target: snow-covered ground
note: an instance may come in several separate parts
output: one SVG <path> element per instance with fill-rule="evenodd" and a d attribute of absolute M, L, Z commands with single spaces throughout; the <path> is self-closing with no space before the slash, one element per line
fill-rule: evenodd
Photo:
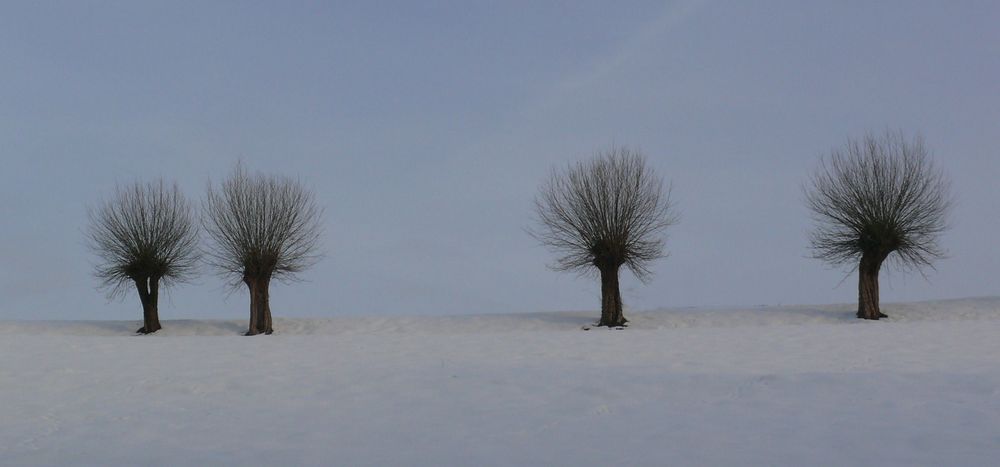
<path fill-rule="evenodd" d="M 164 321 L 164 330 L 152 336 L 132 335 L 139 322 L 0 322 L 0 464 L 5 465 L 886 465 L 997 465 L 1000 461 L 1000 297 L 882 306 L 892 319 L 876 322 L 855 321 L 851 306 L 802 306 L 720 310 L 687 309 L 632 313 L 628 330 L 580 329 L 595 319 L 595 312 L 432 317 L 349 317 L 325 319 L 275 319 L 275 336 L 241 337 L 245 321 Z"/>

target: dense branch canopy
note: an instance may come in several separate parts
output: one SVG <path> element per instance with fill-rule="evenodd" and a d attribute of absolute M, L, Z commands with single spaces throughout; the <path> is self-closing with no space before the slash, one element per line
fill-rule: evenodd
<path fill-rule="evenodd" d="M 124 187 L 117 187 L 113 197 L 89 212 L 90 223 L 87 235 L 89 245 L 100 260 L 95 273 L 111 296 L 120 295 L 136 280 L 155 279 L 168 286 L 174 282 L 188 280 L 196 271 L 198 260 L 198 231 L 190 205 L 175 184 L 168 187 L 161 181 L 146 183 L 137 183 Z"/>
<path fill-rule="evenodd" d="M 663 256 L 663 231 L 675 222 L 668 189 L 664 190 L 662 180 L 646 164 L 642 154 L 627 148 L 614 148 L 590 160 L 570 165 L 565 171 L 554 171 L 535 198 L 536 224 L 529 231 L 536 239 L 557 253 L 558 257 L 552 267 L 557 270 L 574 270 L 585 272 L 597 268 L 626 266 L 640 279 L 647 279 L 649 272 L 648 263 Z"/>
<path fill-rule="evenodd" d="M 835 150 L 821 164 L 806 192 L 806 199 L 816 224 L 810 240 L 814 256 L 833 264 L 850 264 L 855 266 L 862 255 L 869 254 L 884 258 L 894 252 L 893 261 L 902 267 L 922 268 L 943 255 L 937 239 L 947 226 L 946 215 L 950 205 L 948 181 L 930 160 L 922 139 L 918 136 L 911 141 L 898 132 L 887 132 L 879 136 L 868 134 L 861 141 L 851 140 L 843 149 Z"/>
<path fill-rule="evenodd" d="M 315 203 L 312 195 L 298 181 L 283 177 L 260 174 L 251 175 L 239 164 L 231 177 L 216 190 L 210 184 L 204 208 L 203 224 L 211 240 L 207 251 L 209 263 L 234 279 L 235 285 L 249 278 L 266 278 L 289 279 L 318 261 L 318 242 L 321 232 L 320 220 L 322 213 Z"/>

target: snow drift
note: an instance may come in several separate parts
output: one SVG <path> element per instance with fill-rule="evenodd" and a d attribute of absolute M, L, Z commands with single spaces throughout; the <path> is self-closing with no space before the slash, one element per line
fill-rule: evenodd
<path fill-rule="evenodd" d="M 596 312 L 420 317 L 343 317 L 324 319 L 276 319 L 274 336 L 242 337 L 245 321 L 164 320 L 164 330 L 148 337 L 132 334 L 140 322 L 0 322 L 0 458 L 5 465 L 963 465 L 993 465 L 1000 454 L 1000 298 L 884 305 L 889 321 L 865 322 L 854 319 L 851 305 L 663 310 L 629 314 L 629 330 L 579 330 L 596 319 Z"/>

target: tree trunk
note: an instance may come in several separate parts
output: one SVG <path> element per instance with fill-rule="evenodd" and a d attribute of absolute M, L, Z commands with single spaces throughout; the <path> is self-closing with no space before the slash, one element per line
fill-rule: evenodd
<path fill-rule="evenodd" d="M 888 316 L 880 312 L 879 297 L 879 274 L 881 265 L 886 255 L 865 253 L 862 257 L 859 267 L 859 304 L 857 313 L 857 317 L 861 319 L 877 320 Z"/>
<path fill-rule="evenodd" d="M 137 330 L 137 333 L 145 334 L 149 334 L 161 329 L 161 327 L 158 316 L 158 278 L 142 278 L 135 280 L 136 287 L 143 307 L 143 326 Z"/>
<path fill-rule="evenodd" d="M 257 294 L 254 280 L 244 276 L 244 282 L 248 288 L 250 300 L 250 307 L 249 309 L 250 313 L 248 329 L 245 335 L 250 336 L 257 334 L 258 309 L 257 304 Z"/>
<path fill-rule="evenodd" d="M 248 285 L 250 296 L 250 319 L 247 334 L 245 335 L 250 336 L 262 333 L 269 334 L 273 333 L 271 313 L 269 306 L 269 278 L 247 278 L 243 281 Z"/>
<path fill-rule="evenodd" d="M 269 286 L 270 278 L 261 279 L 260 291 L 259 289 L 260 299 L 259 303 L 260 311 L 258 325 L 259 323 L 259 331 L 267 335 L 269 335 L 273 333 L 271 312 L 269 304 Z"/>
<path fill-rule="evenodd" d="M 597 326 L 606 326 L 611 327 L 624 326 L 627 322 L 623 315 L 621 295 L 620 295 L 618 267 L 606 267 L 600 269 L 602 296 L 602 302 L 601 319 Z"/>

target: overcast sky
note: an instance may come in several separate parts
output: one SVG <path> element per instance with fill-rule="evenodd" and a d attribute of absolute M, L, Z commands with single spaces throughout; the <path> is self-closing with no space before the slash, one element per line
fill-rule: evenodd
<path fill-rule="evenodd" d="M 856 301 L 856 278 L 808 257 L 809 219 L 800 189 L 822 155 L 869 130 L 897 129 L 923 134 L 938 163 L 951 177 L 956 198 L 952 228 L 941 241 L 950 256 L 926 274 L 883 274 L 883 300 L 900 301 L 1000 294 L 1000 2 L 541 2 L 51 2 L 25 1 L 0 6 L 0 319 L 140 319 L 136 294 L 109 303 L 92 275 L 93 257 L 82 242 L 87 210 L 123 183 L 160 178 L 177 181 L 199 203 L 209 180 L 220 181 L 241 158 L 251 170 L 300 177 L 325 209 L 324 260 L 303 275 L 304 282 L 272 286 L 272 309 L 276 317 L 417 313 L 451 314 L 600 308 L 598 281 L 546 269 L 553 257 L 523 231 L 531 219 L 532 199 L 548 171 L 617 144 L 638 148 L 672 185 L 682 221 L 668 232 L 669 257 L 655 264 L 653 281 L 643 285 L 625 273 L 623 295 L 627 309 L 835 303 Z M 206 268 L 195 284 L 175 287 L 161 303 L 161 318 L 244 318 L 248 313 L 246 291 L 228 292 L 221 279 Z"/>

